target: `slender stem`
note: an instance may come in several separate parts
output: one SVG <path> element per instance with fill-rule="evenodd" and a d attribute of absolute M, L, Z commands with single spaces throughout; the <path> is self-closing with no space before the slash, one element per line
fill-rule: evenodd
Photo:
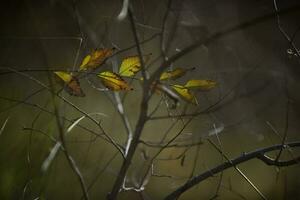
<path fill-rule="evenodd" d="M 53 86 L 53 85 L 48 86 L 43 83 L 37 79 L 25 73 L 23 73 L 11 68 L 7 68 L 7 70 L 9 70 L 15 72 L 15 73 L 27 78 L 32 81 L 36 83 L 46 89 L 53 95 L 55 95 L 60 99 L 71 107 L 76 110 L 82 114 L 88 119 L 97 125 L 102 132 L 103 134 L 116 149 L 120 152 L 123 157 L 124 155 L 123 150 L 120 146 L 111 136 L 107 134 L 99 122 L 92 117 L 87 113 L 73 103 L 66 99 L 66 98 L 55 93 L 50 87 Z"/>
<path fill-rule="evenodd" d="M 256 186 L 244 173 L 244 172 L 237 167 L 238 166 L 233 166 L 236 171 L 247 181 L 250 185 L 259 195 L 262 199 L 266 200 L 267 198 L 265 196 Z M 218 146 L 214 143 L 213 142 L 212 140 L 208 139 L 208 142 L 223 156 L 228 162 L 232 163 L 231 161 Z"/>
<path fill-rule="evenodd" d="M 65 134 L 63 129 L 62 120 L 61 122 L 60 112 L 55 98 L 54 87 L 52 83 L 50 86 L 50 90 L 52 95 L 52 99 L 54 107 L 54 111 L 56 118 L 57 125 L 59 133 L 61 144 L 64 150 L 64 154 L 71 168 L 76 175 L 80 183 L 85 200 L 89 200 L 89 196 L 88 194 L 86 185 L 82 175 L 75 161 L 70 155 L 67 149 L 65 139 Z M 49 82 L 53 82 L 51 80 L 50 74 L 48 77 L 49 78 Z"/>

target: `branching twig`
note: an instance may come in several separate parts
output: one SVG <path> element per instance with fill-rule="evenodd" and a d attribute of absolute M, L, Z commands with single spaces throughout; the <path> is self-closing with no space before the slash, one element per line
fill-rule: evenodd
<path fill-rule="evenodd" d="M 82 114 L 88 119 L 90 120 L 97 125 L 102 132 L 105 136 L 110 142 L 113 146 L 115 146 L 118 151 L 124 156 L 123 150 L 120 146 L 112 137 L 107 134 L 99 122 L 98 122 L 92 117 L 80 108 L 68 100 L 64 97 L 61 96 L 53 91 L 46 85 L 40 81 L 33 77 L 29 75 L 11 68 L 8 68 L 6 69 L 14 72 L 36 83 L 49 91 L 52 95 L 56 95 L 59 98 L 64 102 L 68 104 L 68 105 Z M 60 117 L 59 115 L 58 117 Z"/>
<path fill-rule="evenodd" d="M 240 156 L 229 161 L 227 161 L 211 169 L 206 171 L 203 173 L 196 176 L 191 179 L 185 184 L 174 191 L 165 198 L 165 200 L 169 200 L 178 199 L 181 194 L 200 183 L 201 182 L 214 175 L 227 169 L 238 165 L 239 164 L 243 163 L 255 158 L 260 160 L 264 162 L 265 164 L 275 166 L 289 166 L 295 164 L 300 161 L 300 156 L 292 160 L 282 161 L 280 160 L 276 161 L 264 155 L 267 153 L 282 148 L 282 144 L 278 144 L 272 146 L 259 149 L 256 150 L 248 153 L 245 153 Z M 293 142 L 285 144 L 291 147 L 300 147 L 300 141 L 296 141 L 298 142 Z"/>
<path fill-rule="evenodd" d="M 251 180 L 245 175 L 243 171 L 238 168 L 238 167 L 234 165 L 233 168 L 247 181 L 250 185 L 259 195 L 262 199 L 266 200 L 267 198 L 265 196 Z M 232 162 L 224 153 L 216 144 L 211 141 L 213 140 L 208 139 L 208 142 L 223 156 L 228 162 L 232 164 Z M 222 172 L 223 174 L 223 171 Z"/>
<path fill-rule="evenodd" d="M 55 115 L 54 112 L 51 111 L 43 107 L 38 104 L 32 103 L 25 101 L 11 98 L 5 97 L 0 96 L 0 100 L 1 99 L 9 101 L 14 102 L 28 106 L 30 106 L 38 109 L 39 110 L 44 111 L 42 112 L 47 113 L 51 115 Z M 78 127 L 96 136 L 96 137 L 100 137 L 106 141 L 109 142 L 107 138 L 105 137 L 103 137 L 103 135 L 96 132 L 90 129 L 85 126 L 78 124 L 77 125 Z M 64 116 L 60 116 L 62 119 L 70 123 L 74 123 L 74 120 L 72 120 Z"/>
<path fill-rule="evenodd" d="M 112 200 L 116 199 L 117 196 L 121 188 L 122 184 L 125 184 L 126 174 L 134 154 L 139 142 L 140 137 L 142 133 L 142 131 L 147 120 L 148 105 L 149 95 L 150 83 L 147 81 L 146 76 L 145 67 L 141 50 L 139 43 L 139 42 L 136 29 L 131 11 L 130 9 L 129 11 L 129 18 L 131 22 L 131 26 L 133 34 L 137 48 L 142 70 L 142 75 L 144 79 L 143 85 L 143 89 L 142 100 L 140 106 L 140 112 L 135 129 L 131 143 L 130 143 L 126 157 L 122 164 L 121 168 L 119 172 L 116 180 L 114 184 L 113 188 L 111 192 L 107 197 L 107 199 Z"/>
<path fill-rule="evenodd" d="M 65 139 L 65 135 L 61 121 L 60 113 L 57 105 L 55 97 L 54 88 L 52 84 L 51 83 L 52 88 L 51 86 L 50 91 L 52 95 L 52 99 L 54 108 L 54 112 L 56 117 L 56 120 L 60 138 L 61 144 L 64 150 L 64 154 L 71 168 L 76 175 L 80 183 L 85 200 L 89 200 L 89 197 L 86 185 L 82 175 L 75 161 L 70 155 L 67 149 Z M 50 74 L 48 77 L 49 78 L 49 82 L 53 82 L 51 80 Z"/>

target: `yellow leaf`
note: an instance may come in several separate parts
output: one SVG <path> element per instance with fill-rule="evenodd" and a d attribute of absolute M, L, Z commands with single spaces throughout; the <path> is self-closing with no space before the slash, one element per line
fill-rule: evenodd
<path fill-rule="evenodd" d="M 58 71 L 53 73 L 57 74 L 56 75 L 66 83 L 68 83 L 72 80 L 73 76 L 70 74 L 62 71 Z"/>
<path fill-rule="evenodd" d="M 172 85 L 171 87 L 185 100 L 188 102 L 198 105 L 197 99 L 194 94 L 189 91 L 185 86 L 179 85 Z"/>
<path fill-rule="evenodd" d="M 132 89 L 124 79 L 119 75 L 115 73 L 109 71 L 105 71 L 98 74 L 98 77 L 100 77 L 102 82 L 105 87 L 109 89 L 114 91 L 125 90 L 132 90 Z"/>
<path fill-rule="evenodd" d="M 70 94 L 71 95 L 82 97 L 86 96 L 85 95 L 80 86 L 79 80 L 75 77 L 68 73 L 60 71 L 56 71 L 58 72 L 54 72 L 60 79 L 64 87 L 64 90 Z"/>
<path fill-rule="evenodd" d="M 91 55 L 87 55 L 83 60 L 81 65 L 80 66 L 81 71 L 82 70 L 87 69 L 85 67 L 89 62 L 91 58 Z"/>
<path fill-rule="evenodd" d="M 177 68 L 171 71 L 167 71 L 162 73 L 160 77 L 160 80 L 165 80 L 172 79 L 174 80 L 180 77 L 184 76 L 187 70 L 185 69 L 179 68 Z"/>
<path fill-rule="evenodd" d="M 91 54 L 87 55 L 83 60 L 80 66 L 80 70 L 85 71 L 83 70 L 94 69 L 101 65 L 106 59 L 107 58 L 113 54 L 114 48 L 110 49 L 97 49 L 92 51 Z"/>
<path fill-rule="evenodd" d="M 215 81 L 211 80 L 189 80 L 185 85 L 186 88 L 195 89 L 205 90 L 209 90 L 215 87 L 218 84 Z"/>
<path fill-rule="evenodd" d="M 120 67 L 119 72 L 120 75 L 128 77 L 134 76 L 135 74 L 141 70 L 141 63 L 139 57 L 140 56 L 131 56 L 124 59 L 123 60 Z M 143 56 L 144 63 L 148 62 L 151 56 L 151 54 L 150 54 Z"/>

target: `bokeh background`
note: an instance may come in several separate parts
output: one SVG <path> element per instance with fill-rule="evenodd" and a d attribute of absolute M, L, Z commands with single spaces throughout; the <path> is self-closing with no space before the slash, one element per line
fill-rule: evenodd
<path fill-rule="evenodd" d="M 299 58 L 289 51 L 290 45 L 280 32 L 275 17 L 220 38 L 207 46 L 202 46 L 175 62 L 174 66 L 197 68 L 177 82 L 182 83 L 189 79 L 209 78 L 218 81 L 218 87 L 212 91 L 197 94 L 199 106 L 187 105 L 187 109 L 190 113 L 199 108 L 205 108 L 230 91 L 230 95 L 210 113 L 197 116 L 184 131 L 181 140 L 185 142 L 204 141 L 201 145 L 188 148 L 169 148 L 162 152 L 155 164 L 155 173 L 174 177 L 151 177 L 144 193 L 144 199 L 161 199 L 181 185 L 191 176 L 191 172 L 198 174 L 222 162 L 222 156 L 206 141 L 206 137 L 216 142 L 220 141 L 224 152 L 231 158 L 238 156 L 245 152 L 269 145 L 280 143 L 288 120 L 288 134 L 287 141 L 299 141 L 300 83 Z M 56 68 L 61 70 L 76 69 L 85 55 L 95 48 L 110 47 L 126 48 L 134 44 L 130 23 L 127 19 L 121 21 L 115 20 L 123 3 L 118 0 L 81 0 L 73 1 L 47 0 L 41 1 L 31 0 L 1 2 L 0 23 L 0 66 L 2 71 L 9 67 L 20 70 Z M 79 183 L 60 151 L 47 172 L 41 172 L 41 166 L 54 144 L 49 138 L 35 131 L 23 130 L 31 127 L 58 138 L 55 116 L 40 111 L 37 107 L 14 101 L 22 100 L 40 88 L 37 84 L 16 73 L 0 75 L 0 125 L 8 118 L 7 124 L 0 137 L 0 199 L 80 199 L 82 195 Z M 254 18 L 274 11 L 273 1 L 267 0 L 222 1 L 187 0 L 173 2 L 167 23 L 165 37 L 169 38 L 174 32 L 174 39 L 168 52 L 168 57 L 198 39 L 207 37 L 213 33 Z M 81 129 L 75 128 L 67 137 L 68 149 L 78 164 L 88 185 L 93 183 L 89 193 L 92 199 L 103 199 L 111 189 L 122 160 L 111 145 L 101 139 L 95 138 Z M 300 169 L 298 164 L 284 168 L 270 167 L 255 159 L 238 166 L 269 199 L 300 199 Z M 96 87 L 102 87 L 98 80 L 91 77 L 88 81 L 82 80 L 81 85 L 86 94 L 86 98 L 76 98 L 63 93 L 65 97 L 88 113 L 97 112 L 107 115 L 98 117 L 106 131 L 120 143 L 125 144 L 126 132 L 121 119 L 112 103 L 109 92 L 100 92 L 91 86 L 89 81 Z M 132 4 L 140 40 L 146 39 L 160 32 L 168 2 L 159 0 L 148 1 L 142 0 L 133 0 Z M 258 195 L 242 177 L 233 169 L 227 169 L 222 175 L 222 180 L 217 199 L 261 199 Z M 144 175 L 147 162 L 142 157 L 154 155 L 158 149 L 140 145 L 128 174 L 128 185 L 132 185 Z M 219 175 L 205 181 L 184 194 L 180 199 L 211 199 L 218 188 Z M 166 131 L 174 123 L 174 119 L 161 119 L 148 122 L 141 139 L 151 142 L 159 142 Z M 124 107 L 133 128 L 138 115 L 141 91 L 138 82 L 132 81 L 136 89 L 125 96 Z M 294 43 L 300 46 L 300 35 L 297 31 L 300 25 L 300 11 L 281 16 L 282 27 L 291 35 L 295 35 Z M 160 39 L 157 37 L 141 46 L 144 53 L 153 53 L 151 69 L 159 66 L 160 59 L 155 59 L 160 53 Z M 49 110 L 53 110 L 50 93 L 43 91 L 25 101 L 35 105 L 39 105 Z M 62 103 L 60 107 L 67 118 L 74 119 L 81 117 L 80 113 Z M 186 106 L 182 100 L 177 110 L 168 111 L 165 104 L 160 107 L 157 116 L 177 113 Z M 47 84 L 48 72 L 25 72 Z M 279 9 L 300 5 L 297 0 L 278 1 Z M 136 49 L 131 49 L 115 56 L 113 62 L 119 63 L 125 56 L 136 54 Z M 134 192 L 125 192 L 120 195 L 120 199 L 141 199 L 140 195 Z M 177 134 L 186 118 L 178 122 L 170 132 L 168 139 Z M 98 132 L 98 128 L 87 120 L 80 123 Z M 214 127 L 220 128 L 219 140 L 210 134 Z M 155 95 L 151 101 L 150 110 L 155 107 L 160 97 Z M 102 69 L 111 69 L 113 63 L 109 60 Z M 173 159 L 185 152 L 185 159 Z M 289 153 L 284 152 L 281 158 L 290 158 Z M 294 148 L 293 155 L 300 153 Z M 113 158 L 109 166 L 105 165 Z M 269 156 L 277 156 L 276 152 Z"/>

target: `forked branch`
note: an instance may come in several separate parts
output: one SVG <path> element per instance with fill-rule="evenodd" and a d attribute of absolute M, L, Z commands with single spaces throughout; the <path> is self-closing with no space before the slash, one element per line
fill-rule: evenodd
<path fill-rule="evenodd" d="M 300 159 L 300 156 L 296 157 L 295 159 L 283 161 L 279 160 L 273 159 L 265 155 L 266 153 L 284 148 L 291 147 L 300 147 L 300 141 L 295 142 L 287 143 L 284 146 L 280 144 L 275 145 L 259 149 L 256 150 L 251 152 L 245 153 L 229 161 L 227 161 L 209 170 L 205 171 L 205 172 L 194 177 L 189 180 L 183 185 L 168 195 L 165 199 L 166 200 L 170 200 L 177 199 L 185 192 L 208 178 L 229 168 L 234 167 L 240 164 L 248 161 L 254 159 L 258 159 L 262 161 L 266 164 L 272 166 L 276 166 L 280 167 L 293 165 L 299 163 Z"/>

